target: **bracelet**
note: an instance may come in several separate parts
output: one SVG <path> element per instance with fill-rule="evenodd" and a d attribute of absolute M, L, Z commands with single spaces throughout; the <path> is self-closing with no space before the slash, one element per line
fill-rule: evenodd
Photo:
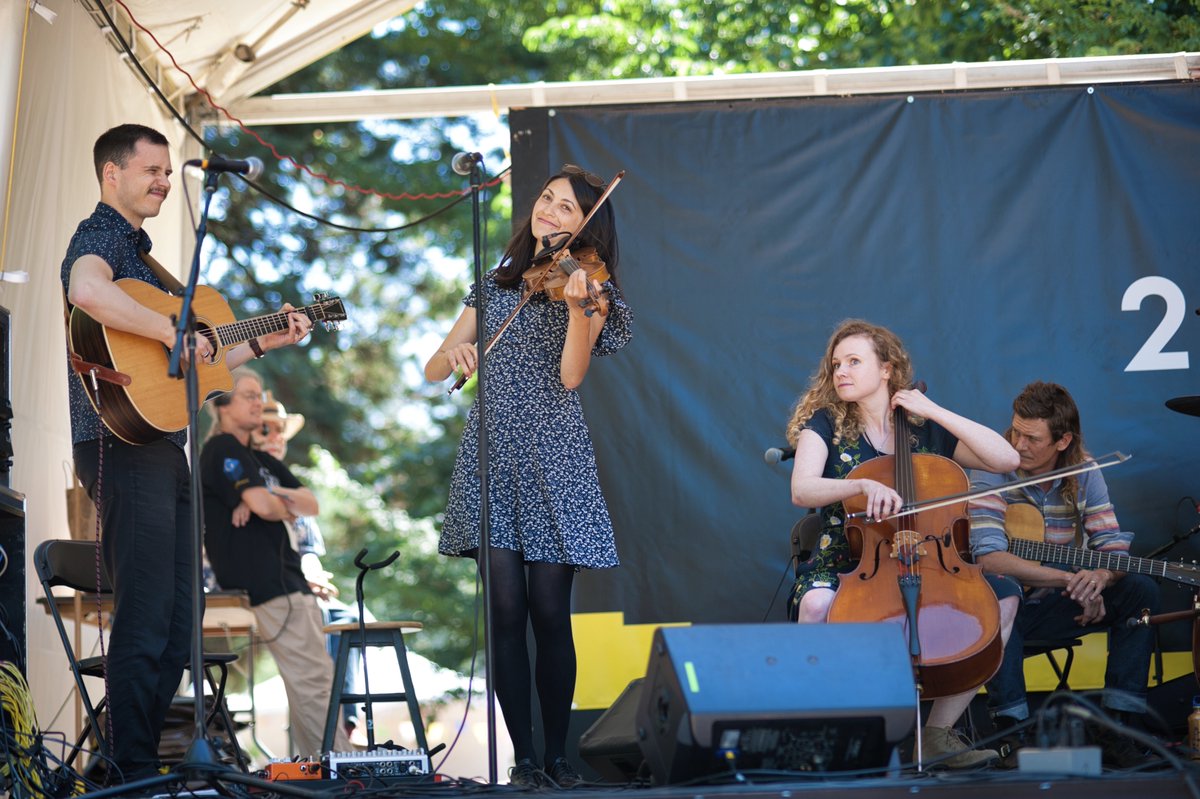
<path fill-rule="evenodd" d="M 256 338 L 252 338 L 247 342 L 256 359 L 262 359 L 265 355 L 265 351 L 264 351 Z"/>

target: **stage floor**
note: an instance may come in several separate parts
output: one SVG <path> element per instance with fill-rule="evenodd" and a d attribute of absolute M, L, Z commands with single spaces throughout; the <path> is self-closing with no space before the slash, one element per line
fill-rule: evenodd
<path fill-rule="evenodd" d="M 315 797 L 343 796 L 348 793 L 369 794 L 375 797 L 435 797 L 439 799 L 486 794 L 557 796 L 586 796 L 590 799 L 631 799 L 715 799 L 794 799 L 804 796 L 844 799 L 898 799 L 903 796 L 956 797 L 970 796 L 974 799 L 1130 799 L 1200 799 L 1197 787 L 1200 765 L 1184 764 L 1184 771 L 1114 772 L 1095 777 L 1033 777 L 1015 772 L 983 771 L 966 774 L 946 772 L 902 775 L 896 778 L 841 780 L 820 779 L 728 784 L 701 783 L 648 787 L 585 784 L 568 791 L 551 790 L 519 791 L 508 786 L 454 781 L 435 783 L 410 779 L 372 785 L 341 781 L 291 781 L 286 785 Z M 193 783 L 191 795 L 245 797 L 245 787 L 233 785 L 206 791 Z M 268 795 L 254 789 L 255 795 Z"/>

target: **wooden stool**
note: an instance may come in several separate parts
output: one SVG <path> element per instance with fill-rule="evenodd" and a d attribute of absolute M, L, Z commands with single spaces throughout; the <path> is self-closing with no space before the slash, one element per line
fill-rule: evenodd
<path fill-rule="evenodd" d="M 418 749 L 428 752 L 423 721 L 413 687 L 403 632 L 420 630 L 424 627 L 420 622 L 400 621 L 396 622 L 365 622 L 365 638 L 358 622 L 325 625 L 322 630 L 327 634 L 339 634 L 339 643 L 322 747 L 323 752 L 331 751 L 342 705 L 364 703 L 370 706 L 379 703 L 406 702 L 415 733 Z M 365 647 L 384 647 L 391 646 L 395 652 L 403 683 L 403 692 L 342 693 L 351 648 L 357 648 L 365 654 Z M 368 735 L 373 738 L 373 731 L 368 729 Z"/>

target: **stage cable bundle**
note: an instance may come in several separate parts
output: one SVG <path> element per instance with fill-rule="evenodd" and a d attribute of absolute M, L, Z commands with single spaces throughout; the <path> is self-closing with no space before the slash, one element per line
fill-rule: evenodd
<path fill-rule="evenodd" d="M 65 796 L 81 794 L 89 787 L 77 774 L 67 768 L 58 768 L 59 763 L 44 746 L 45 736 L 38 728 L 35 710 L 24 675 L 14 663 L 5 661 L 0 663 L 0 775 L 3 779 L 3 786 L 9 795 L 17 799 Z"/>

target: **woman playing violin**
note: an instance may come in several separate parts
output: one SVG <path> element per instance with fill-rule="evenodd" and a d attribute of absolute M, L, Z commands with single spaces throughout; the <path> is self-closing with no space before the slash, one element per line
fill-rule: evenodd
<path fill-rule="evenodd" d="M 857 319 L 842 322 L 830 338 L 823 359 L 788 423 L 787 438 L 797 448 L 790 487 L 794 505 L 821 509 L 824 523 L 819 546 L 809 563 L 803 564 L 793 594 L 801 623 L 826 622 L 841 576 L 855 568 L 846 534 L 842 501 L 863 494 L 868 517 L 879 519 L 899 511 L 904 501 L 893 488 L 871 479 L 844 479 L 858 464 L 893 452 L 892 411 L 898 407 L 907 411 L 911 424 L 910 450 L 915 453 L 930 453 L 951 458 L 963 467 L 996 472 L 1010 471 L 1020 461 L 1016 452 L 1000 434 L 941 407 L 913 387 L 912 363 L 900 339 L 888 329 Z M 971 752 L 950 730 L 975 695 L 975 690 L 934 701 L 923 736 L 922 760 L 946 758 L 944 765 L 953 768 L 973 767 L 999 757 L 995 751 Z M 988 582 L 1001 600 L 1001 634 L 1006 639 L 1018 605 L 1019 585 L 1005 578 L 989 577 Z"/>
<path fill-rule="evenodd" d="M 489 450 L 490 583 L 496 663 L 492 674 L 517 763 L 510 775 L 511 784 L 525 788 L 543 787 L 547 776 L 562 788 L 581 781 L 564 756 L 576 671 L 570 614 L 572 579 L 578 569 L 618 566 L 612 524 L 599 486 L 594 451 L 577 392 L 593 357 L 614 353 L 630 340 L 632 315 L 614 281 L 590 282 L 593 293 L 602 291 L 600 312 L 589 315 L 580 302 L 589 296 L 588 274 L 581 268 L 571 273 L 562 289 L 564 303 L 535 299 L 524 306 L 487 354 L 486 391 Z M 426 379 L 440 382 L 456 371 L 472 374 L 479 364 L 475 341 L 479 292 L 483 291 L 486 333 L 491 337 L 522 298 L 523 277 L 546 244 L 557 244 L 576 231 L 603 193 L 605 183 L 590 173 L 568 164 L 545 182 L 530 213 L 509 242 L 498 266 L 464 299 L 465 308 L 425 368 Z M 477 557 L 479 543 L 478 402 L 470 414 L 457 455 L 439 550 L 445 555 Z M 603 203 L 570 248 L 593 247 L 614 276 L 620 259 L 612 203 Z M 538 768 L 533 742 L 530 675 L 526 638 L 526 621 L 532 621 L 536 644 L 535 676 L 545 737 L 544 772 Z"/>

